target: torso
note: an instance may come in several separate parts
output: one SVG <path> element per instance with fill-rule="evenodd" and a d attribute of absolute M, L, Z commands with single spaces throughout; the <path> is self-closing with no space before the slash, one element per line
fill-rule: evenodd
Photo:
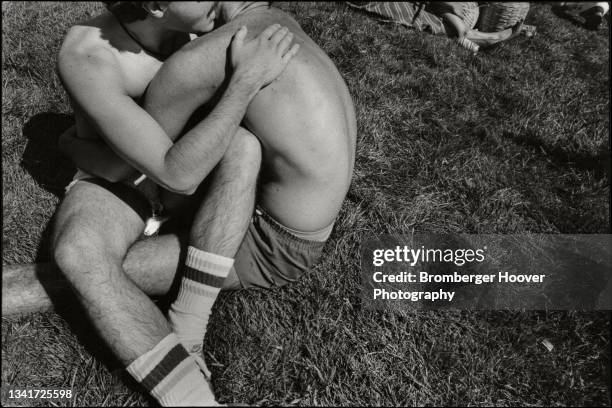
<path fill-rule="evenodd" d="M 120 70 L 123 81 L 123 85 L 126 93 L 135 100 L 139 101 L 145 92 L 149 83 L 162 65 L 162 61 L 143 51 L 125 31 L 112 14 L 107 12 L 84 23 L 73 26 L 65 37 L 60 54 L 60 58 L 68 53 L 70 59 L 75 54 L 90 52 L 98 52 L 102 50 L 111 52 L 116 62 L 116 68 Z M 74 110 L 77 132 L 77 136 L 82 138 L 97 139 L 99 136 L 88 121 L 80 107 L 70 98 Z M 78 69 L 84 69 L 81 65 Z"/>
<path fill-rule="evenodd" d="M 118 70 L 122 79 L 122 86 L 125 93 L 140 104 L 149 84 L 164 62 L 160 57 L 147 52 L 142 48 L 111 13 L 106 12 L 88 21 L 71 27 L 65 38 L 58 58 L 68 58 L 77 59 L 79 63 L 75 65 L 76 69 L 87 69 L 88 58 L 83 58 L 88 54 L 95 54 L 100 52 L 111 53 L 115 62 L 114 68 Z M 86 139 L 102 139 L 90 122 L 82 108 L 70 97 L 75 119 L 76 137 Z M 158 193 L 158 188 L 149 178 L 137 186 L 133 184 L 133 180 L 125 180 L 128 184 L 141 192 L 151 201 L 157 201 Z M 184 42 L 189 41 L 189 36 L 185 34 L 185 38 L 180 39 Z M 131 166 L 127 162 L 125 166 Z"/>
<path fill-rule="evenodd" d="M 325 227 L 335 219 L 349 187 L 354 161 L 356 130 L 354 107 L 346 85 L 329 57 L 305 34 L 294 20 L 282 11 L 273 8 L 253 11 L 241 16 L 179 50 L 172 58 L 190 58 L 191 50 L 203 48 L 198 61 L 193 68 L 198 70 L 184 75 L 201 75 L 212 88 L 218 88 L 225 78 L 225 52 L 233 35 L 241 25 L 248 25 L 250 38 L 277 21 L 290 29 L 301 46 L 300 50 L 283 74 L 269 86 L 261 90 L 251 103 L 245 117 L 245 124 L 261 141 L 264 154 L 258 199 L 260 204 L 281 223 L 298 230 L 311 231 Z M 62 48 L 106 47 L 113 52 L 124 78 L 127 93 L 136 100 L 140 99 L 162 65 L 161 61 L 142 51 L 124 31 L 109 12 L 85 24 L 75 26 L 67 36 Z M 94 138 L 98 136 L 78 107 L 74 106 L 78 137 Z M 172 78 L 158 75 L 161 85 L 171 86 Z"/>
<path fill-rule="evenodd" d="M 354 161 L 356 130 L 355 112 L 346 84 L 330 59 L 302 30 L 292 18 L 282 11 L 273 8 L 255 10 L 238 17 L 203 37 L 193 41 L 172 57 L 183 70 L 184 75 L 193 77 L 195 82 L 209 88 L 218 88 L 225 78 L 225 51 L 234 33 L 244 24 L 248 29 L 248 38 L 254 37 L 270 24 L 279 23 L 290 28 L 301 49 L 278 79 L 258 93 L 251 103 L 244 119 L 245 126 L 261 141 L 264 156 L 260 178 L 258 203 L 280 222 L 291 228 L 306 231 L 313 231 L 327 226 L 335 219 L 349 187 Z M 171 86 L 172 69 L 165 77 L 163 68 L 153 83 L 157 86 Z"/>
<path fill-rule="evenodd" d="M 284 13 L 274 8 L 236 19 L 235 24 L 242 24 L 257 20 L 258 32 L 274 22 L 279 22 L 289 28 L 300 43 L 300 50 L 290 65 L 277 81 L 260 91 L 248 108 L 244 123 L 256 135 L 261 135 L 261 141 L 264 148 L 264 171 L 260 190 L 262 205 L 281 221 L 294 228 L 308 231 L 323 228 L 335 219 L 348 189 L 353 169 L 356 133 L 356 124 L 353 104 L 345 82 L 329 57 L 304 33 L 296 22 Z"/>

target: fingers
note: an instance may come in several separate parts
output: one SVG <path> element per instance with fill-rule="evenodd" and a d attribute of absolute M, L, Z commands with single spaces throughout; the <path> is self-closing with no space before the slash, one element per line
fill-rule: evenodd
<path fill-rule="evenodd" d="M 288 52 L 283 55 L 282 60 L 284 64 L 287 64 L 297 53 L 299 49 L 299 44 L 294 44 Z"/>
<path fill-rule="evenodd" d="M 261 32 L 260 37 L 260 38 L 264 39 L 268 39 L 281 28 L 281 24 L 275 24 L 268 26 L 265 30 Z"/>
<path fill-rule="evenodd" d="M 293 39 L 293 33 L 289 32 L 280 40 L 280 41 L 277 46 L 277 47 L 281 54 L 282 55 L 288 50 L 291 43 Z"/>
<path fill-rule="evenodd" d="M 287 27 L 282 27 L 273 34 L 270 38 L 270 42 L 275 45 L 278 45 L 282 39 L 286 37 L 288 35 L 289 31 Z"/>
<path fill-rule="evenodd" d="M 243 26 L 235 33 L 230 45 L 230 49 L 232 53 L 233 54 L 237 53 L 239 49 L 243 48 L 244 40 L 246 38 L 247 30 L 246 26 Z"/>
<path fill-rule="evenodd" d="M 247 30 L 246 26 L 242 26 L 235 34 L 232 42 L 232 46 L 234 47 L 238 46 L 242 46 L 245 38 L 246 38 Z"/>

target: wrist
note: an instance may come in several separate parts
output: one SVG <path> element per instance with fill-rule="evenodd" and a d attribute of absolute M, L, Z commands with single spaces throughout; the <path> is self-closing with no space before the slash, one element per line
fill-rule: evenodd
<path fill-rule="evenodd" d="M 229 87 L 234 88 L 241 90 L 245 92 L 252 97 L 256 94 L 263 85 L 262 81 L 258 80 L 251 75 L 249 75 L 240 71 L 235 71 L 230 80 Z"/>

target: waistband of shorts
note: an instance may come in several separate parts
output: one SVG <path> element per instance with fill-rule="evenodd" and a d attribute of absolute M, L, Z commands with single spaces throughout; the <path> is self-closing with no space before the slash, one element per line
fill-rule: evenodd
<path fill-rule="evenodd" d="M 110 182 L 100 177 L 94 176 L 79 169 L 71 181 L 64 190 L 67 195 L 76 183 L 85 182 L 97 185 L 108 191 L 134 210 L 143 221 L 147 223 L 149 219 L 156 216 L 154 204 L 145 194 L 134 187 L 133 183 L 127 182 Z"/>
<path fill-rule="evenodd" d="M 279 234 L 292 241 L 297 244 L 309 247 L 313 247 L 315 248 L 324 246 L 327 240 L 323 241 L 313 240 L 306 239 L 295 235 L 295 232 L 301 233 L 301 231 L 297 231 L 285 226 L 275 219 L 260 206 L 256 206 L 255 210 L 255 214 L 265 220 L 267 224 Z M 312 232 L 306 232 L 305 234 L 311 235 L 316 235 L 324 231 L 331 234 L 335 221 L 328 226 L 320 230 Z"/>

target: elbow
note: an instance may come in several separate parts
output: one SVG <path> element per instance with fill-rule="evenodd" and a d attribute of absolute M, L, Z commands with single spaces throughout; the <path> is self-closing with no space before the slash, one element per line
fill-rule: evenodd
<path fill-rule="evenodd" d="M 157 175 L 157 182 L 166 189 L 174 193 L 182 195 L 192 195 L 197 189 L 202 180 L 197 178 L 194 174 L 193 170 L 180 165 L 181 160 L 165 158 L 170 162 L 165 164 L 163 171 Z"/>
<path fill-rule="evenodd" d="M 173 188 L 167 185 L 166 189 L 173 193 L 186 196 L 190 196 L 194 194 L 195 193 L 197 189 L 196 187 L 192 188 L 191 187 L 187 188 Z"/>
<path fill-rule="evenodd" d="M 198 187 L 188 187 L 190 188 L 171 189 L 169 189 L 171 192 L 182 195 L 189 196 L 193 195 L 196 192 L 197 188 Z"/>
<path fill-rule="evenodd" d="M 117 171 L 109 171 L 108 173 L 104 174 L 104 179 L 111 183 L 117 183 L 125 180 L 129 177 L 130 173 L 131 172 Z"/>
<path fill-rule="evenodd" d="M 197 183 L 186 180 L 172 180 L 163 184 L 163 187 L 172 192 L 177 194 L 190 196 L 195 193 L 198 187 Z"/>

